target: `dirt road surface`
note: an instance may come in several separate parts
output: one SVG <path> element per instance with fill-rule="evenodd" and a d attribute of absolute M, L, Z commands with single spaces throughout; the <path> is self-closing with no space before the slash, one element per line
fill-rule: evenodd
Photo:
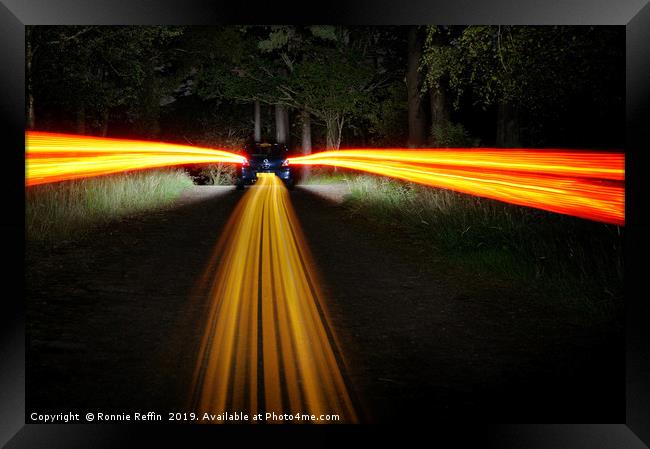
<path fill-rule="evenodd" d="M 494 422 L 622 422 L 624 410 L 623 335 L 617 325 L 585 325 L 545 304 L 535 293 L 460 268 L 439 257 L 427 253 L 407 236 L 387 233 L 354 216 L 339 204 L 342 187 L 320 186 L 292 191 L 291 199 L 319 272 L 324 295 L 348 365 L 345 376 L 359 405 L 363 422 L 405 422 L 477 418 Z M 187 397 L 210 301 L 193 287 L 241 194 L 230 187 L 205 187 L 189 189 L 171 209 L 128 218 L 98 229 L 77 242 L 62 242 L 52 249 L 28 243 L 26 258 L 27 356 L 27 412 L 101 411 L 108 413 L 187 411 Z"/>

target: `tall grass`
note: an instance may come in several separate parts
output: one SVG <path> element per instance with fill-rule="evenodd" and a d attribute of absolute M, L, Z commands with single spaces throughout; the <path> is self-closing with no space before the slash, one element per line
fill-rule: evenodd
<path fill-rule="evenodd" d="M 345 202 L 352 212 L 411 236 L 434 253 L 443 255 L 451 261 L 545 293 L 548 298 L 556 297 L 593 315 L 608 314 L 620 305 L 622 294 L 622 228 L 473 196 L 379 177 L 364 176 L 350 176 L 347 180 L 351 191 Z"/>
<path fill-rule="evenodd" d="M 331 167 L 310 167 L 310 173 L 308 177 L 301 179 L 300 184 L 307 185 L 323 185 L 341 183 L 346 183 L 350 178 L 355 178 L 359 175 L 355 172 L 340 168 L 336 171 Z"/>
<path fill-rule="evenodd" d="M 95 225 L 106 223 L 124 216 L 163 207 L 178 197 L 182 191 L 193 184 L 191 179 L 184 171 L 172 169 L 143 171 L 96 177 L 30 187 L 26 191 L 26 226 L 27 240 L 37 242 L 51 242 L 74 239 L 83 235 Z"/>

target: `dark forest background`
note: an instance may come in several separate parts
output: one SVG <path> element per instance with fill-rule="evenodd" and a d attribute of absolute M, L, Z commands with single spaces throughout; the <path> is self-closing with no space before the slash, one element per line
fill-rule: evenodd
<path fill-rule="evenodd" d="M 71 26 L 27 26 L 26 30 L 27 128 L 103 136 L 141 138 L 237 148 L 249 138 L 286 141 L 298 151 L 360 146 L 376 147 L 397 146 L 457 146 L 622 148 L 624 144 L 624 27 L 570 26 L 231 26 L 215 27 Z"/>

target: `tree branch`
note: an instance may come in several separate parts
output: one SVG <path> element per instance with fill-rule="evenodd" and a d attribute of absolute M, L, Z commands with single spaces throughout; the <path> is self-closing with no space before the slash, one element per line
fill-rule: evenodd
<path fill-rule="evenodd" d="M 49 44 L 58 44 L 70 41 L 76 39 L 80 36 L 95 28 L 95 26 L 89 26 L 85 28 L 74 34 L 70 36 L 65 36 L 58 40 L 46 42 Z"/>

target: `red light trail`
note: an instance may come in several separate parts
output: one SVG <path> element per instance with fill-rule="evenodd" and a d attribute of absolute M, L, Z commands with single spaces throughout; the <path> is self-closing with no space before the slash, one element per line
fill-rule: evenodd
<path fill-rule="evenodd" d="M 306 156 L 289 158 L 292 165 L 326 165 L 352 169 L 498 200 L 515 204 L 617 225 L 624 225 L 624 154 L 619 152 L 519 149 L 356 149 L 321 152 Z M 135 170 L 189 164 L 216 163 L 244 163 L 245 157 L 223 150 L 157 142 L 107 138 L 28 131 L 26 135 L 26 186 Z"/>
<path fill-rule="evenodd" d="M 28 186 L 127 171 L 178 165 L 222 162 L 229 163 L 241 163 L 245 158 L 236 154 L 222 150 L 158 142 L 107 138 L 28 131 L 26 135 L 26 185 Z"/>
<path fill-rule="evenodd" d="M 414 150 L 392 149 L 381 150 L 359 149 L 322 152 L 290 159 L 290 163 L 296 165 L 327 165 L 357 170 L 489 198 L 516 204 L 618 225 L 624 225 L 624 153 L 618 152 L 517 149 L 466 149 Z"/>

